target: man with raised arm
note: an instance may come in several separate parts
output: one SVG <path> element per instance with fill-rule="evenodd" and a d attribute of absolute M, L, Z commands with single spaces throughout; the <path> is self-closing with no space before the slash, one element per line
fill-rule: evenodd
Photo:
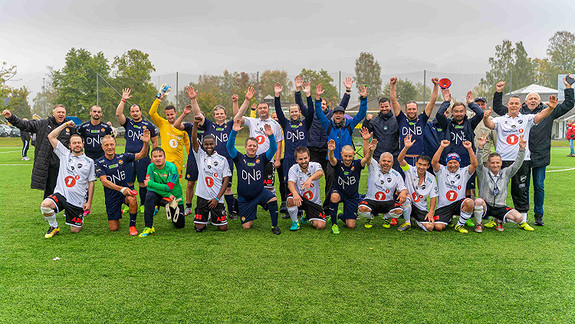
<path fill-rule="evenodd" d="M 361 130 L 363 141 L 363 147 L 370 147 L 362 159 L 354 159 L 355 151 L 351 145 L 342 146 L 341 159 L 336 159 L 334 152 L 336 145 L 334 140 L 328 141 L 328 156 L 330 164 L 335 170 L 335 180 L 334 185 L 329 195 L 331 205 L 330 206 L 332 229 L 332 234 L 339 234 L 340 232 L 337 222 L 340 217 L 347 228 L 355 228 L 357 217 L 357 209 L 360 201 L 359 190 L 359 183 L 361 176 L 361 172 L 367 164 L 372 158 L 374 150 L 377 146 L 377 140 L 369 141 L 372 135 L 365 127 Z M 344 209 L 344 213 L 338 216 L 338 204 L 343 201 Z"/>
<path fill-rule="evenodd" d="M 328 139 L 333 139 L 336 144 L 334 155 L 336 159 L 341 159 L 342 148 L 347 145 L 353 146 L 353 129 L 365 118 L 367 110 L 367 88 L 363 85 L 359 85 L 360 107 L 356 115 L 351 119 L 346 119 L 344 115 L 345 110 L 342 106 L 335 107 L 332 118 L 329 120 L 323 111 L 321 96 L 324 92 L 322 84 L 317 84 L 316 91 L 315 112 L 317 117 L 328 134 Z M 333 187 L 335 170 L 329 163 L 326 170 L 326 188 L 329 192 Z M 324 206 L 328 205 L 330 200 L 329 194 L 325 198 Z M 329 158 L 326 154 L 327 160 Z"/>
<path fill-rule="evenodd" d="M 263 125 L 265 135 L 269 146 L 266 152 L 258 154 L 259 148 L 258 139 L 250 136 L 245 140 L 245 154 L 239 153 L 235 147 L 235 141 L 237 134 L 242 128 L 241 114 L 239 119 L 234 120 L 234 123 L 227 146 L 228 151 L 236 166 L 238 176 L 238 204 L 240 212 L 242 227 L 249 230 L 257 217 L 257 206 L 260 205 L 269 211 L 272 225 L 272 232 L 277 235 L 281 234 L 278 224 L 278 211 L 277 198 L 274 193 L 264 187 L 264 175 L 266 167 L 271 162 L 275 155 L 277 150 L 277 144 L 272 127 L 268 122 Z"/>
<path fill-rule="evenodd" d="M 470 118 L 467 117 L 465 104 L 461 102 L 454 102 L 451 111 L 452 115 L 451 119 L 446 118 L 444 113 L 450 105 L 452 97 L 449 89 L 442 89 L 444 100 L 436 114 L 436 118 L 440 125 L 446 131 L 446 135 L 451 143 L 446 149 L 446 154 L 457 153 L 460 158 L 460 166 L 463 167 L 470 165 L 470 157 L 467 149 L 463 144 L 466 140 L 471 142 L 473 151 L 476 151 L 473 145 L 475 134 L 475 129 L 482 120 L 485 112 L 474 102 L 473 91 L 468 91 L 466 96 L 467 106 L 476 114 Z M 466 185 L 466 196 L 470 197 L 474 191 L 475 187 L 475 177 L 473 173 Z"/>
<path fill-rule="evenodd" d="M 415 166 L 408 164 L 405 159 L 405 156 L 409 150 L 415 143 L 412 135 L 406 135 L 403 141 L 404 145 L 398 157 L 398 161 L 405 174 L 405 183 L 409 194 L 403 206 L 403 215 L 405 222 L 397 229 L 401 231 L 408 230 L 411 226 L 411 219 L 414 219 L 419 227 L 426 231 L 433 231 L 435 224 L 434 217 L 434 213 L 437 202 L 437 197 L 439 194 L 435 176 L 427 171 L 431 164 L 431 159 L 426 155 L 419 155 L 415 162 Z M 427 207 L 427 200 L 428 196 L 430 206 L 429 211 Z"/>
<path fill-rule="evenodd" d="M 407 152 L 405 159 L 410 166 L 415 166 L 418 156 L 425 154 L 424 143 L 423 139 L 425 126 L 430 116 L 435 104 L 438 95 L 439 83 L 438 78 L 432 78 L 431 80 L 434 85 L 430 99 L 422 113 L 418 115 L 418 109 L 416 101 L 408 101 L 405 106 L 405 112 L 402 110 L 400 104 L 397 99 L 396 87 L 397 77 L 390 78 L 390 98 L 399 128 L 400 148 L 403 149 L 404 145 L 402 140 L 406 135 L 411 135 L 413 139 L 413 145 Z"/>
<path fill-rule="evenodd" d="M 198 139 L 198 131 L 199 123 L 204 119 L 203 115 L 195 116 L 192 132 L 192 152 L 195 156 L 195 160 L 199 171 L 199 182 L 195 189 L 197 198 L 194 223 L 196 232 L 205 232 L 208 221 L 222 232 L 228 229 L 225 206 L 222 200 L 224 193 L 228 187 L 229 180 L 231 177 L 231 173 L 227 158 L 217 153 L 215 149 L 216 143 L 215 135 L 210 134 L 203 136 L 203 150 L 200 146 Z"/>
<path fill-rule="evenodd" d="M 289 170 L 288 180 L 287 185 L 289 192 L 287 199 L 287 207 L 288 213 L 292 221 L 290 231 L 295 231 L 299 229 L 300 225 L 297 218 L 299 210 L 305 211 L 306 217 L 316 229 L 320 230 L 325 228 L 326 224 L 326 216 L 321 205 L 321 196 L 320 183 L 319 179 L 323 176 L 323 171 L 320 164 L 316 162 L 310 162 L 310 156 L 308 148 L 304 146 L 300 146 L 294 151 L 296 162 Z"/>
<path fill-rule="evenodd" d="M 508 167 L 502 168 L 502 160 L 500 154 L 495 152 L 489 154 L 487 168 L 481 162 L 478 166 L 477 171 L 479 183 L 479 197 L 475 201 L 474 215 L 477 223 L 476 232 L 482 232 L 481 220 L 486 216 L 491 216 L 496 218 L 497 222 L 497 230 L 502 231 L 502 222 L 511 221 L 518 224 L 518 227 L 528 231 L 534 230 L 527 222 L 523 220 L 523 216 L 517 210 L 510 207 L 506 204 L 508 185 L 511 178 L 521 167 L 526 151 L 527 142 L 524 139 L 524 135 L 519 135 L 519 149 L 515 161 Z M 487 134 L 485 132 L 478 140 L 478 156 L 481 156 L 485 147 Z"/>
<path fill-rule="evenodd" d="M 66 224 L 69 225 L 72 233 L 77 233 L 82 229 L 84 212 L 90 210 L 93 198 L 95 180 L 96 180 L 94 161 L 88 157 L 83 152 L 84 143 L 81 136 L 77 134 L 72 135 L 69 139 L 70 143 L 67 149 L 58 139 L 60 133 L 65 129 L 74 128 L 74 121 L 68 121 L 63 123 L 49 133 L 47 137 L 55 153 L 59 159 L 59 167 L 55 190 L 53 194 L 51 194 L 42 201 L 40 208 L 44 217 L 48 222 L 50 227 L 44 237 L 48 239 L 61 232 L 55 215 L 65 209 Z"/>
<path fill-rule="evenodd" d="M 548 118 L 542 119 L 540 123 L 533 126 L 530 137 L 528 138 L 530 157 L 531 160 L 530 165 L 533 177 L 534 197 L 534 211 L 535 225 L 542 226 L 544 225 L 543 221 L 544 209 L 543 209 L 545 192 L 544 185 L 546 168 L 550 163 L 551 136 L 554 120 L 564 115 L 573 108 L 575 103 L 574 92 L 571 84 L 566 81 L 566 77 L 564 77 L 563 82 L 565 86 L 564 94 L 565 98 L 563 102 L 556 107 L 550 114 Z M 533 114 L 537 114 L 544 110 L 545 106 L 537 93 L 530 93 L 526 98 L 525 102 L 520 109 L 520 113 L 526 115 Z M 499 82 L 494 97 L 493 107 L 495 112 L 501 116 L 509 111 L 502 103 L 503 91 L 506 82 Z M 529 177 L 527 177 L 527 191 L 529 186 Z"/>
<path fill-rule="evenodd" d="M 147 157 L 149 150 L 150 132 L 147 128 L 141 135 L 141 140 L 143 144 L 141 150 L 135 154 L 127 152 L 122 154 L 116 154 L 116 138 L 108 134 L 102 138 L 102 148 L 104 152 L 104 156 L 95 161 L 95 169 L 96 175 L 104 185 L 105 202 L 110 231 L 118 231 L 122 214 L 122 204 L 128 205 L 129 211 L 129 231 L 130 235 L 137 235 L 136 222 L 138 207 L 136 197 L 136 191 L 128 187 L 126 168 L 134 162 Z"/>
<path fill-rule="evenodd" d="M 556 96 L 551 96 L 547 107 L 543 109 L 537 114 L 524 114 L 520 112 L 521 106 L 521 102 L 519 96 L 511 96 L 508 101 L 507 106 L 507 113 L 490 120 L 491 110 L 487 110 L 483 120 L 486 127 L 497 130 L 497 137 L 496 150 L 501 156 L 503 163 L 503 167 L 508 167 L 515 161 L 519 148 L 519 136 L 523 135 L 528 144 L 522 166 L 512 178 L 511 183 L 511 193 L 515 209 L 519 211 L 523 216 L 523 221 L 527 221 L 527 214 L 529 210 L 529 191 L 531 158 L 529 146 L 531 129 L 549 116 L 553 111 L 557 105 L 557 100 Z M 495 101 L 495 99 L 499 96 L 496 92 L 494 98 L 494 106 L 500 107 Z M 500 83 L 496 86 L 502 91 L 504 84 Z M 544 136 L 544 134 L 537 134 L 536 136 Z"/>
<path fill-rule="evenodd" d="M 141 138 L 145 130 L 149 130 L 152 144 L 152 149 L 158 147 L 158 137 L 154 124 L 142 118 L 142 110 L 140 106 L 136 104 L 132 104 L 129 108 L 129 114 L 131 118 L 126 117 L 123 112 L 125 104 L 131 97 L 131 89 L 125 87 L 122 92 L 122 98 L 116 110 L 116 117 L 120 125 L 125 128 L 125 132 L 124 136 L 126 141 L 125 148 L 125 153 L 129 153 L 136 154 L 141 150 L 144 144 Z M 135 189 L 134 185 L 137 179 L 139 185 L 140 213 L 144 214 L 144 205 L 147 189 L 144 183 L 148 166 L 151 162 L 148 151 L 145 157 L 125 165 L 126 179 L 128 187 L 133 190 Z M 125 208 L 124 212 L 129 212 Z"/>
<path fill-rule="evenodd" d="M 452 223 L 454 214 L 460 216 L 454 229 L 461 233 L 469 233 L 464 227 L 467 220 L 470 219 L 474 210 L 474 203 L 473 199 L 467 198 L 465 194 L 467 182 L 474 173 L 478 163 L 470 141 L 464 141 L 462 144 L 467 150 L 470 160 L 470 165 L 460 168 L 461 158 L 459 154 L 455 152 L 449 153 L 446 158 L 445 165 L 438 164 L 444 150 L 450 146 L 452 142 L 448 140 L 442 140 L 439 148 L 433 157 L 431 164 L 436 175 L 437 179 L 439 195 L 437 207 L 434 218 L 435 222 L 434 226 L 434 230 L 441 231 L 448 225 Z"/>
<path fill-rule="evenodd" d="M 103 137 L 107 135 L 113 135 L 112 127 L 105 123 L 101 123 L 102 108 L 98 106 L 92 106 L 90 109 L 90 120 L 83 123 L 78 126 L 77 130 L 84 140 L 85 145 L 84 149 L 86 155 L 95 161 L 104 155 L 101 143 Z"/>
<path fill-rule="evenodd" d="M 245 100 L 234 118 L 234 123 L 237 119 L 241 121 L 241 125 L 247 125 L 249 132 L 249 136 L 256 139 L 258 144 L 256 154 L 260 155 L 268 151 L 270 144 L 268 137 L 265 133 L 265 125 L 269 125 L 273 132 L 276 143 L 276 147 L 281 147 L 284 139 L 280 125 L 270 117 L 270 112 L 269 105 L 264 102 L 260 102 L 257 107 L 259 118 L 244 117 L 246 111 L 249 105 L 249 101 Z M 263 173 L 265 188 L 275 193 L 275 169 L 279 168 L 281 164 L 281 153 L 279 149 L 275 150 L 275 155 L 265 166 L 264 175 Z M 245 96 L 250 96 L 250 101 L 253 94 L 248 89 L 249 95 L 247 92 Z"/>

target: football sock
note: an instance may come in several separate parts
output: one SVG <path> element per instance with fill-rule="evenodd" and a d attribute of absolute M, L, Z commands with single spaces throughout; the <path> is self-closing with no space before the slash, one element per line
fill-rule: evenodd
<path fill-rule="evenodd" d="M 459 219 L 458 220 L 457 225 L 460 226 L 464 226 L 464 225 L 469 218 L 471 218 L 472 214 L 461 210 Z"/>
<path fill-rule="evenodd" d="M 332 225 L 336 225 L 337 224 L 337 220 L 338 208 L 339 203 L 336 203 L 330 202 L 330 213 Z"/>
<path fill-rule="evenodd" d="M 474 206 L 474 217 L 476 224 L 477 225 L 482 224 L 483 212 L 483 206 Z"/>
<path fill-rule="evenodd" d="M 523 218 L 522 222 L 526 222 L 527 220 L 527 213 L 525 212 L 521 212 L 521 214 L 523 217 Z"/>
<path fill-rule="evenodd" d="M 44 216 L 45 220 L 48 221 L 49 225 L 52 227 L 58 227 L 58 223 L 56 219 L 56 214 L 51 215 L 53 216 Z"/>
<path fill-rule="evenodd" d="M 233 194 L 228 194 L 230 195 L 225 194 L 227 195 L 224 195 L 225 201 L 228 209 L 228 213 L 232 213 L 234 210 L 234 198 Z"/>
<path fill-rule="evenodd" d="M 129 218 L 130 216 L 130 227 L 132 226 L 136 226 L 136 223 L 137 213 L 130 213 Z"/>
<path fill-rule="evenodd" d="M 362 217 L 360 218 L 365 218 L 372 219 L 373 216 L 372 215 L 370 212 L 358 212 L 358 216 Z"/>
<path fill-rule="evenodd" d="M 186 203 L 186 208 L 191 208 L 192 207 L 192 203 Z"/>
<path fill-rule="evenodd" d="M 147 192 L 147 188 L 145 187 L 140 186 L 139 189 L 140 189 L 139 193 L 140 201 L 140 205 L 143 206 L 145 201 L 145 199 Z M 131 189 L 135 189 L 133 187 L 133 185 Z"/>
<path fill-rule="evenodd" d="M 412 207 L 411 203 L 410 203 L 403 206 L 403 213 L 402 211 L 403 217 L 406 223 L 411 224 L 410 216 L 412 211 Z"/>
<path fill-rule="evenodd" d="M 298 207 L 294 206 L 292 207 L 287 207 L 287 210 L 290 217 L 292 221 L 298 222 Z"/>
<path fill-rule="evenodd" d="M 383 215 L 383 219 L 390 219 L 391 217 L 390 213 L 384 213 Z"/>
<path fill-rule="evenodd" d="M 278 224 L 278 208 L 277 201 L 272 201 L 268 203 L 268 208 L 270 215 L 273 228 L 274 226 L 275 228 Z"/>

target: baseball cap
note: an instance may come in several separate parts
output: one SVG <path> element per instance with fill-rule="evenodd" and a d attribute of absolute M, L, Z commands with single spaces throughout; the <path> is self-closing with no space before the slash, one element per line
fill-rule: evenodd
<path fill-rule="evenodd" d="M 485 97 L 478 97 L 474 99 L 474 102 L 481 101 L 485 102 L 486 104 L 487 102 L 487 101 Z"/>
<path fill-rule="evenodd" d="M 338 106 L 335 107 L 333 111 L 335 112 L 333 113 L 338 112 L 345 112 L 345 108 L 342 108 L 344 107 L 338 105 Z"/>

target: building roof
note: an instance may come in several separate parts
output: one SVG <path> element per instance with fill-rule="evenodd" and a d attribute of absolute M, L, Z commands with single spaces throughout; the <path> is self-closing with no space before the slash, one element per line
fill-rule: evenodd
<path fill-rule="evenodd" d="M 535 84 L 530 85 L 520 89 L 514 90 L 508 94 L 515 95 L 528 94 L 534 92 L 534 93 L 543 94 L 557 94 L 559 90 L 555 89 L 546 87 Z"/>

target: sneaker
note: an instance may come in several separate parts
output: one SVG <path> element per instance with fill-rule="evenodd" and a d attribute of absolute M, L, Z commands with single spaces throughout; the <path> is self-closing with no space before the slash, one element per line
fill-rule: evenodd
<path fill-rule="evenodd" d="M 368 219 L 364 225 L 365 228 L 372 228 L 373 224 L 373 219 Z"/>
<path fill-rule="evenodd" d="M 518 223 L 518 227 L 523 229 L 527 231 L 534 231 L 534 230 L 527 222 L 523 222 L 519 224 Z"/>
<path fill-rule="evenodd" d="M 83 213 L 83 215 L 84 217 L 91 214 L 91 210 L 85 210 Z"/>
<path fill-rule="evenodd" d="M 142 214 L 144 214 L 145 210 L 145 206 L 143 205 L 141 205 L 139 209 L 139 212 Z"/>
<path fill-rule="evenodd" d="M 448 226 L 451 228 L 454 228 L 457 222 L 458 221 L 452 220 L 449 224 Z"/>
<path fill-rule="evenodd" d="M 333 224 L 331 230 L 332 228 L 332 233 L 338 235 L 336 234 L 340 234 L 340 230 L 337 224 Z"/>
<path fill-rule="evenodd" d="M 26 157 L 22 157 L 22 161 L 28 161 L 31 159 L 29 157 L 25 156 Z"/>
<path fill-rule="evenodd" d="M 282 215 L 282 219 L 288 219 L 291 217 L 287 214 L 283 214 L 285 215 Z"/>
<path fill-rule="evenodd" d="M 477 233 L 481 233 L 483 232 L 483 228 L 482 224 L 478 224 L 475 228 L 474 231 Z"/>
<path fill-rule="evenodd" d="M 154 233 L 155 232 L 155 228 L 153 227 L 149 228 L 151 227 L 145 227 L 144 229 L 139 236 L 140 237 L 146 237 L 150 234 Z"/>
<path fill-rule="evenodd" d="M 465 226 L 470 227 L 475 227 L 475 224 L 472 219 L 468 219 L 465 224 Z"/>
<path fill-rule="evenodd" d="M 48 231 L 47 232 L 44 237 L 47 238 L 51 238 L 55 235 L 59 233 L 60 231 L 59 227 L 54 227 L 50 226 Z"/>
<path fill-rule="evenodd" d="M 504 229 L 502 225 L 504 223 L 497 221 L 496 226 L 496 230 L 500 232 L 504 231 Z"/>
<path fill-rule="evenodd" d="M 239 216 L 237 212 L 234 211 L 229 214 L 231 219 L 233 220 L 237 220 L 238 216 Z"/>
<path fill-rule="evenodd" d="M 184 215 L 187 216 L 191 214 L 192 214 L 192 209 L 191 207 L 187 207 L 184 212 Z"/>
<path fill-rule="evenodd" d="M 128 214 L 129 212 L 129 206 L 124 205 L 124 207 L 122 209 L 122 214 Z"/>
<path fill-rule="evenodd" d="M 300 229 L 300 225 L 299 222 L 295 221 L 292 221 L 292 224 L 290 228 L 290 231 L 296 231 Z"/>
<path fill-rule="evenodd" d="M 135 226 L 130 226 L 129 229 L 129 233 L 131 236 L 135 236 L 139 234 L 138 233 L 137 230 Z"/>
<path fill-rule="evenodd" d="M 281 233 L 280 228 L 277 226 L 273 226 L 271 230 L 272 230 L 273 234 L 278 235 L 282 234 Z"/>
<path fill-rule="evenodd" d="M 397 218 L 391 218 L 390 222 L 389 224 L 393 226 L 394 226 L 398 224 Z M 384 223 L 385 225 L 385 222 Z"/>
<path fill-rule="evenodd" d="M 455 228 L 455 230 L 461 233 L 465 233 L 464 234 L 468 233 L 467 229 L 466 229 L 462 226 L 456 225 Z"/>
<path fill-rule="evenodd" d="M 535 220 L 534 224 L 537 226 L 544 226 L 544 224 L 542 218 L 543 216 L 539 214 L 535 214 L 534 216 Z"/>
<path fill-rule="evenodd" d="M 487 223 L 483 225 L 486 228 L 492 228 L 498 226 L 498 223 L 496 222 L 492 219 L 490 219 Z"/>
<path fill-rule="evenodd" d="M 300 224 L 303 225 L 307 223 L 307 220 L 305 216 L 302 216 L 300 219 Z"/>
<path fill-rule="evenodd" d="M 405 222 L 397 228 L 399 229 L 397 230 L 401 231 L 405 231 L 410 229 L 411 228 L 411 224 L 407 222 Z"/>
<path fill-rule="evenodd" d="M 390 228 L 391 222 L 392 221 L 388 218 L 389 219 L 383 219 L 383 225 L 382 223 L 383 228 Z M 397 224 L 397 219 L 395 219 L 395 223 Z"/>

